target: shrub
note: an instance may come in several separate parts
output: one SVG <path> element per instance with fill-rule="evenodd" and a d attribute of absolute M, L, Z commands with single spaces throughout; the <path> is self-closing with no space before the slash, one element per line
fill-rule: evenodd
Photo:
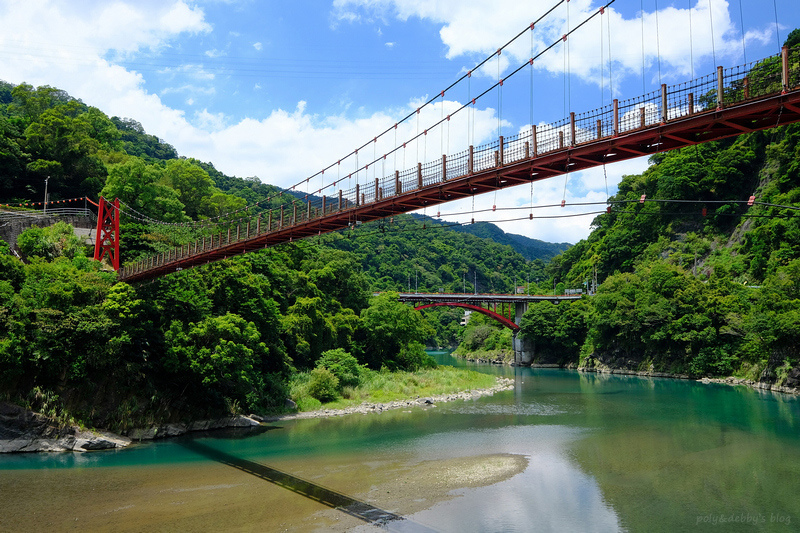
<path fill-rule="evenodd" d="M 331 371 L 326 368 L 316 368 L 311 371 L 311 377 L 307 387 L 308 394 L 322 402 L 327 402 L 332 401 L 338 398 L 339 380 Z"/>
<path fill-rule="evenodd" d="M 354 387 L 358 385 L 365 370 L 363 366 L 358 363 L 357 359 L 348 352 L 341 348 L 337 348 L 323 352 L 321 357 L 316 363 L 316 368 L 324 368 L 330 371 L 338 379 L 340 387 Z"/>
<path fill-rule="evenodd" d="M 412 342 L 407 345 L 402 347 L 397 357 L 397 369 L 409 371 L 414 371 L 431 368 L 436 368 L 437 364 L 433 358 L 425 352 L 424 347 L 420 342 Z"/>

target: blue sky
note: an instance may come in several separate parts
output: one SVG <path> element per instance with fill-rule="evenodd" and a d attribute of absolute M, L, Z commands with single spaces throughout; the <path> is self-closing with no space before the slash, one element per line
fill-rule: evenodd
<path fill-rule="evenodd" d="M 130 117 L 177 148 L 180 154 L 211 162 L 223 172 L 288 187 L 325 168 L 392 125 L 445 88 L 559 2 L 507 0 L 299 0 L 295 1 L 215 0 L 192 2 L 181 0 L 97 1 L 0 0 L 0 80 L 56 86 L 111 115 Z M 729 67 L 773 54 L 792 28 L 800 27 L 800 8 L 796 0 L 617 0 L 602 17 L 596 17 L 568 39 L 569 56 L 561 44 L 535 62 L 532 109 L 530 74 L 528 68 L 477 103 L 474 118 L 454 119 L 449 129 L 380 169 L 388 173 L 419 158 L 431 159 L 492 140 L 499 134 L 512 135 L 532 123 L 554 122 L 570 111 L 589 111 L 615 98 L 628 98 L 670 83 L 713 72 L 715 63 Z M 444 97 L 421 114 L 419 127 L 413 120 L 399 127 L 400 142 L 464 103 L 542 48 L 573 27 L 606 2 L 575 0 L 563 2 L 531 32 Z M 515 189 L 474 199 L 476 208 L 566 202 L 605 201 L 606 177 L 600 168 L 563 178 Z M 588 234 L 592 216 L 500 224 L 506 230 L 545 240 L 574 242 Z M 646 159 L 611 165 L 605 171 L 612 194 L 622 175 L 644 170 Z M 469 220 L 472 201 L 442 206 L 441 211 L 463 213 L 452 219 Z M 395 138 L 375 145 L 374 153 L 393 149 Z M 501 219 L 508 215 L 486 212 L 480 220 Z M 566 208 L 551 214 L 580 213 L 584 208 Z M 609 82 L 609 45 L 613 78 Z"/>

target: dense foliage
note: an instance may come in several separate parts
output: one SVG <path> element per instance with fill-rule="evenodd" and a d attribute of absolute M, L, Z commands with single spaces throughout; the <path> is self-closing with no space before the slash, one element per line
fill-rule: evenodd
<path fill-rule="evenodd" d="M 455 234 L 439 222 L 398 216 L 392 224 L 369 224 L 350 231 L 267 250 L 175 274 L 137 287 L 116 282 L 114 274 L 87 258 L 90 252 L 67 224 L 26 230 L 14 243 L 27 263 L 12 256 L 7 245 L 0 248 L 0 397 L 39 407 L 58 406 L 57 411 L 92 424 L 122 428 L 128 425 L 238 411 L 281 409 L 294 376 L 307 376 L 312 398 L 330 400 L 359 385 L 365 371 L 419 370 L 435 366 L 423 345 L 455 343 L 461 312 L 431 311 L 429 320 L 388 294 L 372 297 L 372 291 L 404 289 L 413 270 L 419 290 L 472 290 L 475 279 L 480 290 L 510 291 L 515 272 L 521 282 L 530 265 L 512 249 L 471 235 Z M 0 83 L 0 203 L 42 201 L 47 177 L 49 200 L 83 196 L 116 197 L 142 217 L 121 219 L 122 262 L 168 250 L 203 235 L 203 228 L 151 224 L 148 219 L 177 223 L 221 217 L 246 205 L 261 204 L 261 210 L 294 200 L 290 193 L 267 200 L 277 190 L 257 179 L 224 176 L 210 164 L 180 157 L 172 146 L 149 134 L 135 120 L 108 116 L 57 89 Z M 543 278 L 541 261 L 532 267 Z"/>
<path fill-rule="evenodd" d="M 657 370 L 700 375 L 738 375 L 784 383 L 791 369 L 800 364 L 800 351 L 793 339 L 800 324 L 796 276 L 800 271 L 800 222 L 796 208 L 800 195 L 800 127 L 795 125 L 652 156 L 650 168 L 640 176 L 624 176 L 609 213 L 597 217 L 592 234 L 557 258 L 547 267 L 555 277 L 575 286 L 596 272 L 601 282 L 597 295 L 575 304 L 537 304 L 525 315 L 522 331 L 542 349 L 542 358 L 555 351 L 568 363 Z M 745 204 L 752 193 L 758 202 L 750 208 Z M 654 202 L 638 203 L 643 194 Z"/>

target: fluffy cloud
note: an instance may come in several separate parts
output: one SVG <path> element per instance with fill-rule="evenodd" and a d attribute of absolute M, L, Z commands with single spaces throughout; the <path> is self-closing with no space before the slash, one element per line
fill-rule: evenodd
<path fill-rule="evenodd" d="M 599 85 L 607 75 L 610 55 L 616 76 L 641 73 L 643 60 L 647 69 L 655 66 L 659 57 L 665 76 L 674 78 L 690 76 L 692 69 L 691 57 L 696 62 L 713 57 L 740 59 L 743 53 L 741 38 L 731 19 L 729 2 L 725 0 L 697 0 L 691 8 L 677 8 L 672 5 L 626 18 L 612 6 L 541 57 L 534 65 L 539 69 L 561 74 L 567 64 L 571 73 Z M 550 8 L 551 4 L 513 0 L 495 0 L 489 7 L 481 0 L 334 0 L 334 7 L 343 20 L 355 21 L 364 19 L 362 12 L 385 18 L 392 17 L 404 21 L 415 16 L 442 25 L 440 36 L 450 58 L 487 56 L 496 50 L 498 45 L 525 28 L 519 21 L 535 21 Z M 573 0 L 561 4 L 536 27 L 531 38 L 526 36 L 507 49 L 500 59 L 502 69 L 518 65 L 535 55 L 561 38 L 565 34 L 598 10 L 601 4 L 592 0 Z M 747 32 L 745 42 L 763 42 L 771 35 L 770 30 Z M 563 54 L 568 48 L 569 62 L 565 62 Z M 605 74 L 599 66 L 605 62 Z M 487 76 L 496 73 L 493 66 Z"/>

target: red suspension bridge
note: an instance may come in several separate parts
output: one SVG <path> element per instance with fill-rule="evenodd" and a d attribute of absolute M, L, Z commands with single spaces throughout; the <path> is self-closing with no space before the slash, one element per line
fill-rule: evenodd
<path fill-rule="evenodd" d="M 583 113 L 571 113 L 556 122 L 533 124 L 514 136 L 502 136 L 499 119 L 497 140 L 423 162 L 376 178 L 379 163 L 384 168 L 389 155 L 395 156 L 410 143 L 419 144 L 433 128 L 442 133 L 453 115 L 465 110 L 474 114 L 476 100 L 495 90 L 500 98 L 504 83 L 524 68 L 531 68 L 531 98 L 533 102 L 533 64 L 544 54 L 563 43 L 593 17 L 601 17 L 615 0 L 610 1 L 547 47 L 501 79 L 498 58 L 504 49 L 529 30 L 533 36 L 535 26 L 561 4 L 568 6 L 565 0 L 559 0 L 548 12 L 474 68 L 478 69 L 495 56 L 498 61 L 498 81 L 445 118 L 444 97 L 456 84 L 472 76 L 473 69 L 413 112 L 345 157 L 355 159 L 355 171 L 303 196 L 296 187 L 315 178 L 323 179 L 326 169 L 339 173 L 343 159 L 278 195 L 286 195 L 292 202 L 268 209 L 262 207 L 270 198 L 236 213 L 238 225 L 221 221 L 216 230 L 203 229 L 204 237 L 169 251 L 121 266 L 119 255 L 119 217 L 140 215 L 123 203 L 99 199 L 95 259 L 107 257 L 122 281 L 137 282 L 267 247 L 343 229 L 359 224 L 498 190 L 621 161 L 800 121 L 800 47 L 781 49 L 780 54 L 731 68 L 718 67 L 714 73 L 682 83 L 660 85 L 656 90 L 626 100 L 614 99 L 609 105 Z M 419 132 L 420 110 L 441 97 L 441 120 Z M 398 124 L 416 117 L 418 134 L 402 143 L 397 142 Z M 375 153 L 379 141 L 393 132 L 395 137 L 394 149 L 380 156 Z M 373 160 L 359 167 L 358 157 L 372 147 Z M 211 225 L 210 221 L 203 221 L 181 225 Z M 355 176 L 355 186 L 348 185 Z"/>
<path fill-rule="evenodd" d="M 716 74 L 675 85 L 662 85 L 660 90 L 624 101 L 614 100 L 612 104 L 598 110 L 581 114 L 570 113 L 569 117 L 543 128 L 534 126 L 528 132 L 476 147 L 470 146 L 463 152 L 410 168 L 330 195 L 321 195 L 262 213 L 237 226 L 165 253 L 118 268 L 118 240 L 113 232 L 118 232 L 119 208 L 101 198 L 96 258 L 109 253 L 122 281 L 133 282 L 148 280 L 180 270 L 291 241 L 347 228 L 355 224 L 381 219 L 458 199 L 611 163 L 800 121 L 800 48 L 784 48 L 779 56 L 754 63 L 758 65 L 776 65 L 775 69 L 718 68 Z"/>

